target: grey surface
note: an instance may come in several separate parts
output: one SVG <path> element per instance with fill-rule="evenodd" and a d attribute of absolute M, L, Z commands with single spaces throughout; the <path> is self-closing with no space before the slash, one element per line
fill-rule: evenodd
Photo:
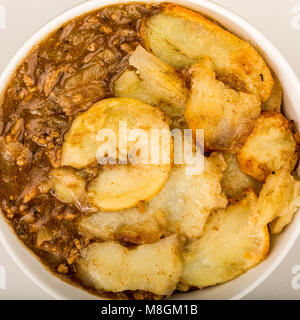
<path fill-rule="evenodd" d="M 253 24 L 267 36 L 280 50 L 300 78 L 300 0 L 215 0 L 215 2 L 234 11 Z M 0 0 L 0 71 L 1 73 L 11 57 L 29 36 L 54 17 L 72 7 L 86 1 L 78 0 Z M 246 299 L 300 299 L 300 237 L 285 259 L 272 275 L 246 297 Z M 34 284 L 19 268 L 12 260 L 0 244 L 0 299 L 53 299 L 48 294 Z M 2 31 L 1 16 L 1 6 L 6 8 L 6 29 Z M 4 284 L 4 269 L 6 273 L 6 280 Z"/>

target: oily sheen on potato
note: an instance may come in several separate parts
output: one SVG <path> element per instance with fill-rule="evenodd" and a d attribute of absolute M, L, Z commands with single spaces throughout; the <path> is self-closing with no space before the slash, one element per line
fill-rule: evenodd
<path fill-rule="evenodd" d="M 224 209 L 220 209 L 211 214 L 205 227 L 204 234 L 198 239 L 194 240 L 186 245 L 183 257 L 184 261 L 182 278 L 180 288 L 184 288 L 195 287 L 202 288 L 226 282 L 240 275 L 256 265 L 264 259 L 269 249 L 269 235 L 267 225 L 258 226 L 252 223 L 252 219 L 257 201 L 257 197 L 253 191 L 249 191 L 245 198 L 239 202 L 231 205 Z"/>
<path fill-rule="evenodd" d="M 238 160 L 241 170 L 245 173 L 262 182 L 266 181 L 267 177 L 273 172 L 277 172 L 282 168 L 287 168 L 290 172 L 294 169 L 298 159 L 297 143 L 291 130 L 289 122 L 281 113 L 266 112 L 261 114 L 255 123 L 252 133 L 248 136 L 244 145 L 238 152 Z"/>
<path fill-rule="evenodd" d="M 144 23 L 141 30 L 142 36 L 147 49 L 155 55 L 169 64 L 177 68 L 183 68 L 195 64 L 202 58 L 206 56 L 211 57 L 216 69 L 218 76 L 237 90 L 240 90 L 255 94 L 259 97 L 261 101 L 266 101 L 269 97 L 271 93 L 273 85 L 273 81 L 271 73 L 263 59 L 255 49 L 247 42 L 241 39 L 194 11 L 172 4 L 164 4 L 162 9 L 159 13 L 148 18 Z"/>
<path fill-rule="evenodd" d="M 129 249 L 115 242 L 93 243 L 81 252 L 81 258 L 77 261 L 77 266 L 79 270 L 79 276 L 86 282 L 93 285 L 98 290 L 103 290 L 111 292 L 121 292 L 125 290 L 141 290 L 164 296 L 170 295 L 175 289 L 180 280 L 182 269 L 182 264 L 180 248 L 180 242 L 175 234 L 152 244 L 141 245 L 135 248 Z"/>
<path fill-rule="evenodd" d="M 170 119 L 172 128 L 180 128 L 185 122 L 184 114 L 186 101 L 188 96 L 188 91 L 184 80 L 174 68 L 145 50 L 142 46 L 138 46 L 129 59 L 129 66 L 135 69 L 132 70 L 128 69 L 117 79 L 114 85 L 114 91 L 116 96 L 125 97 L 129 97 L 138 99 L 153 106 L 157 106 L 162 109 Z"/>
<path fill-rule="evenodd" d="M 251 132 L 253 121 L 258 118 L 261 110 L 261 102 L 255 95 L 236 91 L 230 88 L 220 81 L 216 79 L 213 62 L 209 57 L 205 57 L 199 63 L 192 66 L 190 70 L 191 78 L 191 89 L 185 112 L 186 117 L 189 127 L 195 131 L 197 129 L 204 129 L 205 145 L 205 150 L 210 151 L 216 150 L 230 152 L 235 152 L 247 135 Z"/>

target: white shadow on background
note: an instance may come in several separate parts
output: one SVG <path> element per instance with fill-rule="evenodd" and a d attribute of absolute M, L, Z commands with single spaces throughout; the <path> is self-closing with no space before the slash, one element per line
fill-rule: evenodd
<path fill-rule="evenodd" d="M 6 28 L 6 10 L 4 6 L 0 5 L 0 30 L 5 30 Z"/>
<path fill-rule="evenodd" d="M 1 290 L 5 290 L 6 288 L 6 271 L 4 267 L 2 266 L 0 266 L 0 288 Z"/>
<path fill-rule="evenodd" d="M 291 22 L 292 28 L 296 30 L 300 30 L 300 4 L 296 5 L 292 8 L 292 14 L 294 15 Z"/>

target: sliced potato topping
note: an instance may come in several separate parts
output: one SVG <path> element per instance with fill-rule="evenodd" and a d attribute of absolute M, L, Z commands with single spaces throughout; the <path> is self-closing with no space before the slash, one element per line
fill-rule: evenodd
<path fill-rule="evenodd" d="M 288 225 L 292 220 L 296 212 L 300 206 L 300 181 L 296 181 L 287 169 L 284 168 L 273 175 L 269 176 L 261 191 L 257 204 L 255 219 L 257 223 L 263 225 L 271 223 L 270 226 L 270 231 L 275 234 L 280 233 L 286 225 Z"/>
<path fill-rule="evenodd" d="M 174 235 L 152 244 L 142 245 L 132 249 L 128 249 L 115 242 L 93 243 L 81 252 L 83 256 L 77 261 L 78 272 L 78 276 L 84 281 L 92 285 L 98 290 L 104 290 L 110 292 L 121 292 L 127 290 L 141 290 L 159 295 L 170 295 L 175 289 L 180 279 L 182 268 L 182 264 L 179 239 Z"/>
<path fill-rule="evenodd" d="M 239 166 L 236 155 L 229 154 L 223 153 L 223 157 L 227 164 L 227 169 L 224 171 L 221 183 L 223 190 L 228 197 L 233 198 L 237 198 L 244 195 L 245 191 L 247 191 L 250 187 L 254 190 L 256 194 L 260 194 L 259 193 L 263 185 L 258 181 L 249 176 L 242 172 Z"/>
<path fill-rule="evenodd" d="M 141 31 L 142 37 L 147 49 L 155 55 L 169 64 L 177 68 L 183 68 L 196 63 L 205 56 L 209 56 L 213 60 L 218 76 L 237 90 L 240 90 L 255 94 L 260 97 L 261 101 L 266 101 L 270 96 L 274 82 L 270 71 L 263 59 L 255 49 L 249 44 L 216 24 L 205 18 L 201 14 L 179 6 L 171 4 L 164 4 L 162 9 L 159 13 L 148 18 L 142 26 Z"/>
<path fill-rule="evenodd" d="M 202 237 L 187 244 L 184 253 L 184 265 L 181 287 L 196 287 L 201 288 L 226 282 L 240 275 L 256 265 L 263 260 L 267 253 L 269 248 L 269 238 L 268 229 L 266 225 L 259 227 L 252 223 L 251 219 L 253 216 L 257 199 L 253 191 L 249 191 L 247 195 L 243 200 L 224 209 L 220 209 L 213 213 L 209 218 Z"/>
<path fill-rule="evenodd" d="M 82 218 L 79 223 L 79 229 L 82 234 L 90 238 L 104 241 L 113 240 L 120 241 L 124 243 L 137 244 L 142 244 L 151 243 L 159 240 L 162 236 L 164 234 L 167 222 L 165 214 L 161 211 L 152 211 L 148 210 L 142 211 L 137 208 L 133 208 L 118 212 L 100 212 L 87 217 Z"/>
<path fill-rule="evenodd" d="M 209 158 L 205 158 L 205 165 L 204 170 L 201 174 L 195 175 L 190 175 L 186 174 L 186 165 L 178 165 L 174 166 L 166 183 L 158 195 L 151 200 L 148 204 L 145 204 L 142 213 L 136 208 L 118 212 L 100 213 L 82 219 L 79 226 L 83 233 L 91 237 L 106 240 L 118 240 L 130 243 L 143 243 L 152 242 L 158 239 L 163 235 L 171 233 L 180 233 L 189 238 L 197 238 L 202 234 L 204 226 L 208 217 L 212 210 L 226 207 L 227 200 L 224 194 L 222 194 L 220 182 L 222 174 L 226 167 L 222 155 L 218 154 L 212 154 Z M 123 186 L 113 185 L 109 190 L 112 193 L 115 187 L 119 193 Z M 99 192 L 94 199 L 100 199 L 103 192 Z M 127 181 L 126 186 L 126 190 L 131 190 Z M 134 194 L 135 196 L 139 193 L 138 187 Z M 135 187 L 140 186 L 135 181 Z M 127 202 L 125 198 L 122 203 Z M 119 178 L 122 174 L 118 173 Z"/>
<path fill-rule="evenodd" d="M 273 89 L 271 95 L 267 101 L 263 103 L 262 107 L 262 111 L 268 111 L 277 112 L 281 112 L 281 108 L 283 97 L 283 89 L 281 84 L 278 78 L 275 73 L 272 73 L 272 74 L 274 80 L 274 84 Z"/>
<path fill-rule="evenodd" d="M 194 130 L 199 129 L 204 129 L 205 148 L 207 151 L 216 150 L 231 152 L 235 152 L 247 135 L 251 132 L 253 121 L 258 118 L 261 110 L 261 104 L 259 100 L 255 95 L 242 92 L 238 92 L 228 87 L 222 82 L 216 79 L 216 75 L 213 69 L 213 62 L 209 57 L 205 57 L 197 64 L 191 67 L 190 72 L 192 79 L 190 96 L 187 105 L 185 113 L 189 127 Z"/>
<path fill-rule="evenodd" d="M 77 169 L 81 169 L 95 162 L 98 149 L 105 141 L 97 141 L 97 135 L 101 129 L 108 129 L 113 131 L 116 137 L 117 156 L 118 156 L 119 136 L 119 123 L 127 121 L 127 130 L 138 129 L 144 129 L 148 134 L 151 128 L 158 129 L 164 129 L 169 131 L 169 127 L 164 115 L 158 108 L 150 106 L 138 100 L 127 98 L 111 98 L 102 100 L 91 107 L 90 109 L 76 117 L 68 133 L 66 134 L 62 152 L 62 166 L 71 166 Z M 128 145 L 128 149 L 133 148 L 134 142 Z"/>
<path fill-rule="evenodd" d="M 141 201 L 150 200 L 160 191 L 166 181 L 172 166 L 172 142 L 170 130 L 163 113 L 157 107 L 152 107 L 138 100 L 127 98 L 115 98 L 101 101 L 96 104 L 87 111 L 76 118 L 73 123 L 71 128 L 66 137 L 63 147 L 62 165 L 66 165 L 80 169 L 96 161 L 96 155 L 99 162 L 98 153 L 99 148 L 104 142 L 106 147 L 116 151 L 112 156 L 115 157 L 116 163 L 120 156 L 125 154 L 128 164 L 107 165 L 100 171 L 98 177 L 89 185 L 88 194 L 91 203 L 101 210 L 106 211 L 118 211 L 135 206 Z M 110 129 L 116 140 L 98 141 L 97 136 L 101 129 Z M 145 140 L 135 137 L 130 140 L 130 135 L 133 129 L 143 129 Z M 158 164 L 145 164 L 152 159 L 152 146 L 158 150 Z M 163 153 L 166 140 L 170 151 L 169 163 L 164 161 Z M 155 139 L 152 135 L 151 129 L 158 129 L 165 138 Z M 126 123 L 128 139 L 125 133 L 119 133 L 121 121 Z M 120 138 L 125 138 L 126 153 L 119 149 Z M 146 155 L 139 158 L 138 154 L 143 148 Z M 130 159 L 137 155 L 137 164 Z"/>
<path fill-rule="evenodd" d="M 250 136 L 248 136 L 245 144 L 238 153 L 238 159 L 239 165 L 242 171 L 256 179 L 263 182 L 266 180 L 270 173 L 277 172 L 284 167 L 290 171 L 294 169 L 298 159 L 297 144 L 291 131 L 289 122 L 281 113 L 265 112 L 259 118 L 256 122 L 253 130 Z"/>
<path fill-rule="evenodd" d="M 126 70 L 115 83 L 114 90 L 116 96 L 136 98 L 151 105 L 160 107 L 172 121 L 172 127 L 181 128 L 185 122 L 184 117 L 185 104 L 188 96 L 188 91 L 185 85 L 185 81 L 178 74 L 173 67 L 170 66 L 144 49 L 139 45 L 132 55 L 129 60 L 129 65 L 135 69 L 133 70 Z"/>
<path fill-rule="evenodd" d="M 153 210 L 159 210 L 165 212 L 167 217 L 167 229 L 173 233 L 181 233 L 190 238 L 197 238 L 203 233 L 203 229 L 208 217 L 212 210 L 219 208 L 224 208 L 227 204 L 227 200 L 221 189 L 220 181 L 226 166 L 222 155 L 214 154 L 205 159 L 204 171 L 198 175 L 186 175 L 186 165 L 175 165 L 162 191 L 149 203 L 149 207 Z"/>
<path fill-rule="evenodd" d="M 98 177 L 90 184 L 88 191 L 88 196 L 92 204 L 102 211 L 118 211 L 136 206 L 141 201 L 149 201 L 158 194 L 164 185 L 171 171 L 171 165 L 148 165 L 122 165 L 106 167 L 100 172 Z"/>

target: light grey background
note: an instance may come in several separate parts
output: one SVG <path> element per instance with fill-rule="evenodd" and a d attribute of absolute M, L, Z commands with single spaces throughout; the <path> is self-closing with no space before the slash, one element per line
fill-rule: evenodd
<path fill-rule="evenodd" d="M 267 36 L 280 50 L 300 78 L 300 0 L 215 0 L 215 2 L 234 11 L 253 24 Z M 0 72 L 2 72 L 8 61 L 25 40 L 51 19 L 66 10 L 85 1 L 80 0 L 0 0 L 0 18 L 1 16 L 1 6 L 5 7 L 6 13 L 6 29 L 2 31 L 0 22 Z M 246 299 L 300 299 L 300 283 L 292 272 L 293 268 L 300 271 L 300 237 L 286 258 L 272 275 L 246 297 Z M 0 299 L 53 299 L 29 279 L 12 260 L 0 244 Z M 3 269 L 6 269 L 6 290 L 2 289 L 3 285 Z"/>

